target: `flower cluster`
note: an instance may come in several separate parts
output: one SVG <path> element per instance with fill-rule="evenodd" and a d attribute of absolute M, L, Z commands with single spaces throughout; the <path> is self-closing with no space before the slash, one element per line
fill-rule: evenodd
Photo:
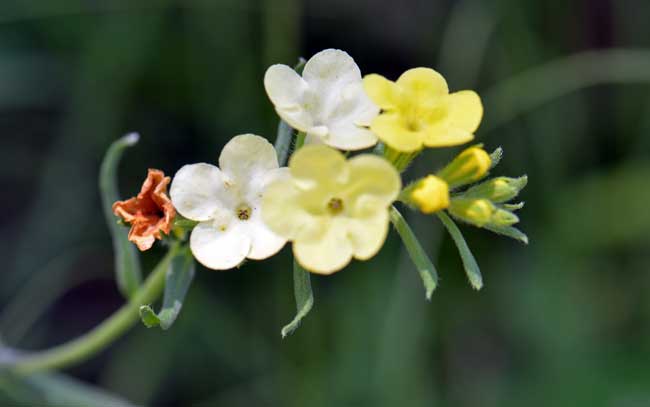
<path fill-rule="evenodd" d="M 355 61 L 343 50 L 327 49 L 315 55 L 301 67 L 293 68 L 280 64 L 269 67 L 264 77 L 264 88 L 278 115 L 293 131 L 278 135 L 277 145 L 295 143 L 287 168 L 279 166 L 287 159 L 262 137 L 250 134 L 235 136 L 223 147 L 218 166 L 206 163 L 185 165 L 174 175 L 168 199 L 165 191 L 170 178 L 152 170 L 138 198 L 114 204 L 115 213 L 133 225 L 129 238 L 143 251 L 170 231 L 176 210 L 179 215 L 173 225 L 182 231 L 174 235 L 181 239 L 190 230 L 189 244 L 195 259 L 209 269 L 222 270 L 238 267 L 245 259 L 260 260 L 276 254 L 287 242 L 291 242 L 294 258 L 300 266 L 313 273 L 330 274 L 343 269 L 352 259 L 367 260 L 377 254 L 387 237 L 390 222 L 394 223 L 410 253 L 423 252 L 406 224 L 394 205 L 398 201 L 425 214 L 437 214 L 459 245 L 461 255 L 467 252 L 465 242 L 447 212 L 455 219 L 527 242 L 526 236 L 512 226 L 520 220 L 514 212 L 524 204 L 509 204 L 526 184 L 526 177 L 485 179 L 501 157 L 501 149 L 489 155 L 480 144 L 466 148 L 442 169 L 402 187 L 402 173 L 424 148 L 459 146 L 472 141 L 483 116 L 482 101 L 474 91 L 466 90 L 451 93 L 443 76 L 430 68 L 417 68 L 406 71 L 394 82 L 376 73 L 363 77 Z"/>

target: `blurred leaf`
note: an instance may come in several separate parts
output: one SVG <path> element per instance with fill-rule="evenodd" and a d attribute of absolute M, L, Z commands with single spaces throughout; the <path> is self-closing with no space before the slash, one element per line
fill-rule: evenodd
<path fill-rule="evenodd" d="M 4 372 L 0 376 L 0 404 L 7 406 L 73 406 L 96 407 L 127 407 L 133 405 L 127 401 L 102 389 L 89 385 L 65 375 L 56 373 L 40 374 L 24 377 L 20 377 Z"/>
<path fill-rule="evenodd" d="M 636 162 L 610 172 L 594 175 L 566 187 L 554 197 L 551 227 L 547 235 L 551 238 L 562 236 L 562 244 L 568 248 L 594 250 L 610 247 L 647 247 L 650 228 L 650 188 L 648 187 L 650 178 L 650 162 Z"/>
<path fill-rule="evenodd" d="M 491 162 L 490 169 L 491 169 L 497 166 L 500 162 L 502 158 L 503 154 L 503 150 L 501 147 L 497 147 L 490 155 L 490 158 Z"/>
<path fill-rule="evenodd" d="M 117 283 L 121 293 L 127 298 L 131 298 L 140 285 L 142 279 L 139 258 L 135 245 L 128 240 L 128 229 L 117 223 L 117 217 L 113 214 L 112 207 L 113 203 L 120 200 L 117 184 L 117 173 L 120 160 L 124 150 L 128 147 L 135 145 L 139 139 L 139 134 L 131 133 L 112 143 L 105 156 L 100 169 L 99 184 L 101 192 L 104 214 L 112 236 L 115 255 L 115 268 Z"/>
<path fill-rule="evenodd" d="M 588 51 L 551 61 L 507 79 L 484 92 L 484 105 L 490 107 L 490 112 L 482 126 L 483 130 L 491 130 L 504 124 L 524 113 L 552 100 L 587 87 L 607 83 L 650 83 L 650 51 L 627 49 L 611 49 L 603 51 Z"/>
<path fill-rule="evenodd" d="M 438 276 L 435 268 L 433 264 L 422 247 L 419 241 L 399 211 L 393 205 L 390 209 L 390 217 L 391 221 L 401 238 L 414 265 L 419 273 L 425 289 L 426 300 L 430 300 L 433 292 L 437 286 Z"/>
<path fill-rule="evenodd" d="M 309 272 L 299 265 L 297 261 L 294 259 L 293 264 L 294 292 L 296 303 L 297 313 L 294 319 L 287 325 L 282 328 L 281 333 L 283 338 L 292 333 L 299 327 L 303 318 L 309 313 L 313 306 L 313 295 L 310 280 Z"/>
<path fill-rule="evenodd" d="M 471 284 L 474 289 L 479 290 L 482 288 L 483 284 L 481 273 L 479 267 L 466 242 L 462 234 L 454 222 L 444 211 L 436 213 L 450 234 L 456 245 L 460 254 L 465 271 Z"/>
<path fill-rule="evenodd" d="M 162 309 L 157 315 L 150 306 L 144 305 L 140 307 L 140 315 L 143 322 L 148 328 L 159 326 L 165 330 L 171 327 L 180 312 L 187 292 L 195 274 L 195 264 L 189 249 L 185 248 L 172 260 L 166 275 L 164 296 Z"/>

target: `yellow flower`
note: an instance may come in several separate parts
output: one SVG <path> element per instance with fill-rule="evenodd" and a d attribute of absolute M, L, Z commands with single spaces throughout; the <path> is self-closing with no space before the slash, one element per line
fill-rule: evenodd
<path fill-rule="evenodd" d="M 370 128 L 383 142 L 393 149 L 403 152 L 419 151 L 423 147 L 442 147 L 460 145 L 472 140 L 482 118 L 483 110 L 481 100 L 475 92 L 467 90 L 450 94 L 446 81 L 437 71 L 427 68 L 415 68 L 404 72 L 395 83 L 377 74 L 367 75 L 364 79 L 364 88 L 372 101 L 382 109 L 382 113 L 371 121 Z"/>
<path fill-rule="evenodd" d="M 296 259 L 303 267 L 315 273 L 330 274 L 343 268 L 353 258 L 366 260 L 374 256 L 384 243 L 388 230 L 389 217 L 388 208 L 397 197 L 401 188 L 401 181 L 398 173 L 387 161 L 377 156 L 367 154 L 359 155 L 347 161 L 341 153 L 324 145 L 308 145 L 293 155 L 289 164 L 290 178 L 278 180 L 269 185 L 264 194 L 262 205 L 262 217 L 271 230 L 293 242 L 293 252 Z"/>
<path fill-rule="evenodd" d="M 427 177 L 417 182 L 410 195 L 411 202 L 420 209 L 423 213 L 428 214 L 436 212 L 446 208 L 449 206 L 450 199 L 448 186 L 446 182 L 440 178 L 429 174 Z"/>
<path fill-rule="evenodd" d="M 491 166 L 491 160 L 489 154 L 480 147 L 475 146 L 466 149 L 462 152 L 437 175 L 446 181 L 452 188 L 468 184 L 477 181 L 486 176 Z"/>

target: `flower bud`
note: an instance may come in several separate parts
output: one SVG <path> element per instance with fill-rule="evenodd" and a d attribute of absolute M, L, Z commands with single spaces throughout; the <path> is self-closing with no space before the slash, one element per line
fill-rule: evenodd
<path fill-rule="evenodd" d="M 495 203 L 500 203 L 509 201 L 517 196 L 522 189 L 527 185 L 527 176 L 523 176 L 518 178 L 499 177 L 491 179 L 468 189 L 463 195 L 464 197 L 471 198 L 488 199 Z"/>
<path fill-rule="evenodd" d="M 460 153 L 453 161 L 440 171 L 438 176 L 446 181 L 451 188 L 457 187 L 477 181 L 484 177 L 491 167 L 491 159 L 488 153 L 480 147 L 476 146 L 467 149 Z"/>
<path fill-rule="evenodd" d="M 494 213 L 489 223 L 494 226 L 510 226 L 514 224 L 519 222 L 519 218 L 513 213 L 505 209 L 498 208 Z"/>
<path fill-rule="evenodd" d="M 455 217 L 475 225 L 481 227 L 491 222 L 493 216 L 498 209 L 487 199 L 453 199 L 448 210 Z"/>
<path fill-rule="evenodd" d="M 418 207 L 423 213 L 428 214 L 439 211 L 448 207 L 450 202 L 448 184 L 443 180 L 433 175 L 429 175 L 416 183 L 409 197 L 412 204 Z"/>

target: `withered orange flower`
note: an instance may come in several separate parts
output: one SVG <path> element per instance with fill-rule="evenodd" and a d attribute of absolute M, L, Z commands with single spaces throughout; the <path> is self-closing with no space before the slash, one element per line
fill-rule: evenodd
<path fill-rule="evenodd" d="M 114 214 L 120 217 L 126 222 L 132 224 L 128 237 L 129 241 L 135 243 L 140 251 L 144 251 L 150 249 L 156 239 L 162 239 L 162 232 L 169 235 L 176 212 L 167 193 L 167 188 L 172 178 L 165 176 L 162 171 L 155 169 L 149 169 L 147 177 L 142 186 L 140 192 L 137 196 L 124 201 L 116 201 L 112 207 Z"/>

